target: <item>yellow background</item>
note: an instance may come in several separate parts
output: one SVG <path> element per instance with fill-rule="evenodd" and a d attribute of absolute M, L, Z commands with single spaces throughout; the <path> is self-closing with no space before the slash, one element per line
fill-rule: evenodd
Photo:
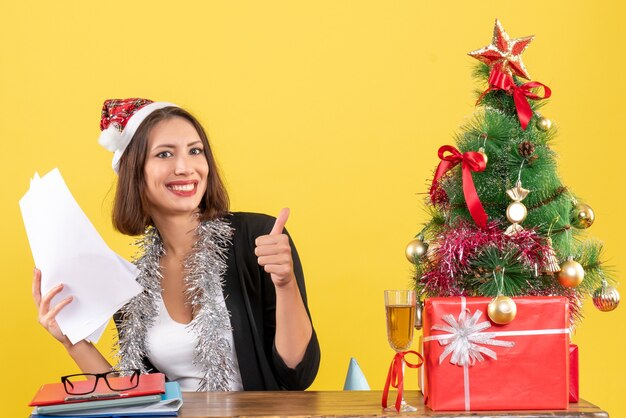
<path fill-rule="evenodd" d="M 373 389 L 381 389 L 392 353 L 386 341 L 382 290 L 408 287 L 411 269 L 404 256 L 404 247 L 427 218 L 421 203 L 437 160 L 437 147 L 451 143 L 461 124 L 473 113 L 475 83 L 470 74 L 475 62 L 466 53 L 490 43 L 494 17 L 499 17 L 511 37 L 537 35 L 523 57 L 532 78 L 553 88 L 553 97 L 543 113 L 557 123 L 560 131 L 556 144 L 563 181 L 594 208 L 598 219 L 589 232 L 606 243 L 605 257 L 614 267 L 618 279 L 625 275 L 624 171 L 625 139 L 623 126 L 626 92 L 623 80 L 626 7 L 619 2 L 528 1 L 524 2 L 480 1 L 249 1 L 175 2 L 2 1 L 0 8 L 0 153 L 2 171 L 0 306 L 2 310 L 0 341 L 2 416 L 26 416 L 26 405 L 39 385 L 76 370 L 61 347 L 38 325 L 31 295 L 32 260 L 18 205 L 35 170 L 42 174 L 58 166 L 75 197 L 110 246 L 127 258 L 132 254 L 131 239 L 114 232 L 109 221 L 114 175 L 110 168 L 111 155 L 97 144 L 100 105 L 106 98 L 141 97 L 173 101 L 197 114 L 209 132 L 232 199 L 232 209 L 276 214 L 283 205 L 292 207 L 289 223 L 305 267 L 311 309 L 323 351 L 323 362 L 313 390 L 341 390 L 350 356 L 357 357 Z M 580 346 L 581 395 L 617 417 L 626 416 L 623 380 L 626 306 L 605 315 L 586 303 L 586 318 L 573 337 Z M 111 339 L 110 331 L 98 345 L 108 353 Z"/>

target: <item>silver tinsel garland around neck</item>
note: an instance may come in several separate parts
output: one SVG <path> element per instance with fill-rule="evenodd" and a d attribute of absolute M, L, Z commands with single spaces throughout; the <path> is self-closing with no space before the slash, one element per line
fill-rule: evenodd
<path fill-rule="evenodd" d="M 235 372 L 231 356 L 231 346 L 223 331 L 231 331 L 230 317 L 225 304 L 220 302 L 223 298 L 223 278 L 226 271 L 226 253 L 234 231 L 229 223 L 222 219 L 200 222 L 196 230 L 197 240 L 190 255 L 185 260 L 184 265 L 187 297 L 192 306 L 193 318 L 188 327 L 198 338 L 195 354 L 194 363 L 201 366 L 203 374 L 198 391 L 228 391 Z M 141 369 L 143 374 L 147 372 L 143 360 L 147 355 L 146 337 L 148 329 L 152 326 L 157 315 L 156 299 L 161 295 L 161 278 L 160 258 L 165 254 L 163 242 L 157 229 L 151 226 L 137 243 L 141 256 L 134 261 L 140 272 L 136 281 L 145 288 L 143 292 L 129 301 L 122 310 L 122 320 L 118 327 L 118 338 L 117 369 Z"/>

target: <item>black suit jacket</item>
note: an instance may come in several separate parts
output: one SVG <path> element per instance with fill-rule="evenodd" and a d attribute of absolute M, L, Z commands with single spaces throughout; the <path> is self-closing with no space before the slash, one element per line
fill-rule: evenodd
<path fill-rule="evenodd" d="M 276 351 L 274 343 L 276 324 L 276 298 L 274 285 L 270 277 L 257 262 L 257 258 L 254 253 L 256 237 L 269 234 L 276 218 L 261 214 L 237 212 L 229 214 L 226 218 L 234 229 L 233 241 L 228 250 L 224 290 L 225 300 L 230 316 L 238 362 L 244 390 L 304 390 L 312 383 L 318 371 L 320 360 L 320 348 L 314 329 L 303 359 L 293 370 L 286 365 Z M 303 271 L 294 243 L 290 239 L 294 271 L 306 310 L 309 315 Z M 148 360 L 144 359 L 147 370 L 158 371 Z M 116 325 L 122 318 L 117 313 L 115 317 Z"/>

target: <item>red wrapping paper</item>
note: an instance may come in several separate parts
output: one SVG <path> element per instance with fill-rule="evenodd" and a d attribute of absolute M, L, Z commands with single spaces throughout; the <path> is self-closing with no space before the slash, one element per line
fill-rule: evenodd
<path fill-rule="evenodd" d="M 424 312 L 424 396 L 426 405 L 435 411 L 456 410 L 515 410 L 538 409 L 567 409 L 569 401 L 569 316 L 567 299 L 562 297 L 527 297 L 513 298 L 517 306 L 517 316 L 510 324 L 502 325 L 492 324 L 487 315 L 487 306 L 492 298 L 465 298 L 467 312 L 470 317 L 478 310 L 482 313 L 478 322 L 488 321 L 491 327 L 481 332 L 542 333 L 544 335 L 509 335 L 492 337 L 497 340 L 515 342 L 513 347 L 483 345 L 496 353 L 497 360 L 485 356 L 484 360 L 467 367 L 450 364 L 450 354 L 440 365 L 440 356 L 446 347 L 436 340 L 428 339 L 448 332 L 430 329 L 434 325 L 447 325 L 442 319 L 444 315 L 449 314 L 458 319 L 462 306 L 461 297 L 426 298 Z M 467 385 L 464 377 L 467 368 Z"/>
<path fill-rule="evenodd" d="M 578 346 L 574 344 L 570 344 L 569 347 L 570 372 L 569 381 L 569 402 L 579 402 L 579 354 Z"/>

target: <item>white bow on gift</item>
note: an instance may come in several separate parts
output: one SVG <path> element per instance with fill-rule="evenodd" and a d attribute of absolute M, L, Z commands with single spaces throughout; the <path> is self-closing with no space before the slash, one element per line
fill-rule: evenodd
<path fill-rule="evenodd" d="M 451 354 L 450 363 L 460 366 L 472 366 L 478 361 L 484 361 L 483 354 L 497 361 L 497 353 L 484 345 L 507 347 L 513 347 L 516 343 L 509 341 L 495 340 L 496 333 L 483 331 L 491 327 L 490 321 L 478 322 L 482 313 L 477 310 L 470 318 L 466 313 L 470 311 L 463 309 L 459 315 L 458 320 L 451 314 L 446 314 L 441 319 L 449 325 L 433 325 L 431 329 L 450 333 L 448 334 L 432 336 L 428 339 L 437 339 L 441 345 L 447 346 L 439 358 L 439 364 L 443 363 L 447 356 Z"/>

